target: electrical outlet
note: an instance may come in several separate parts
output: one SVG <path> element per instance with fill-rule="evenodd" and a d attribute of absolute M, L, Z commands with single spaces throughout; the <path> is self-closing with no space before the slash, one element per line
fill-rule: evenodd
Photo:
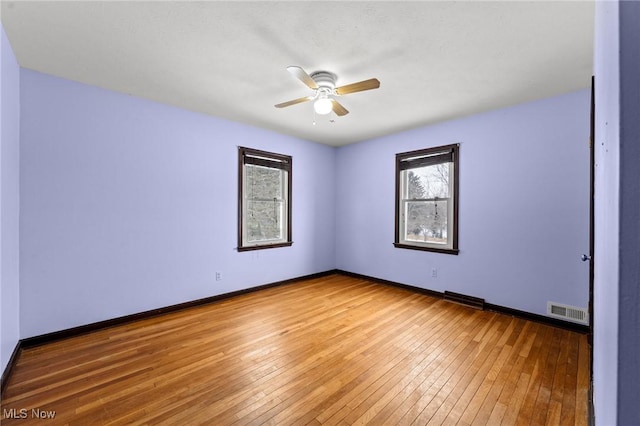
<path fill-rule="evenodd" d="M 431 271 L 431 277 L 433 278 L 437 278 L 438 274 L 437 272 L 437 268 L 432 268 Z"/>
<path fill-rule="evenodd" d="M 221 281 L 222 279 L 221 272 L 217 272 L 216 271 L 215 276 L 216 281 Z"/>

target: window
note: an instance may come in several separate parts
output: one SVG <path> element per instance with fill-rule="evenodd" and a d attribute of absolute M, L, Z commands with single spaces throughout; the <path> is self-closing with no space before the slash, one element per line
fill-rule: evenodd
<path fill-rule="evenodd" d="M 239 166 L 238 251 L 288 246 L 292 245 L 291 234 L 291 182 L 292 158 L 289 156 L 261 151 L 243 147 L 239 147 Z"/>
<path fill-rule="evenodd" d="M 396 227 L 394 244 L 396 247 L 440 252 L 458 255 L 458 204 L 459 144 L 396 154 Z"/>

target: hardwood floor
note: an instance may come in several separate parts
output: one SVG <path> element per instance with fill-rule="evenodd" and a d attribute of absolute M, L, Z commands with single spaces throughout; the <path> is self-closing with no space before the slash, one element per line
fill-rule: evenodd
<path fill-rule="evenodd" d="M 587 424 L 588 408 L 589 354 L 585 335 L 486 311 L 480 311 L 401 289 L 338 274 L 265 290 L 25 350 L 17 362 L 2 401 L 3 425 L 26 424 L 24 420 L 7 418 L 24 414 L 31 420 L 37 408 L 44 413 L 55 411 L 55 418 L 42 424 L 88 424 L 343 425 L 369 424 L 378 425 L 480 425 L 515 424 L 552 425 Z"/>

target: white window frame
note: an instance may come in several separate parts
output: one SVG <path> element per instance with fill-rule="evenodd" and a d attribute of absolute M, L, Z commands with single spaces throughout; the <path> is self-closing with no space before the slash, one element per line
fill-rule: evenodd
<path fill-rule="evenodd" d="M 239 180 L 238 185 L 239 191 L 238 198 L 239 202 L 238 209 L 238 251 L 283 247 L 292 245 L 291 232 L 291 194 L 292 172 L 292 160 L 291 156 L 263 151 L 250 148 L 239 147 Z M 278 199 L 274 198 L 274 202 L 281 203 L 279 224 L 280 232 L 280 238 L 250 241 L 248 234 L 247 217 L 248 205 L 250 201 L 268 201 L 249 197 L 247 174 L 251 167 L 265 167 L 280 170 L 280 181 L 282 198 Z"/>
<path fill-rule="evenodd" d="M 402 153 L 396 155 L 396 203 L 395 236 L 394 247 L 430 251 L 452 254 L 458 254 L 458 204 L 459 182 L 459 144 L 445 146 Z M 406 213 L 410 202 L 436 202 L 440 200 L 447 200 L 447 239 L 446 244 L 432 241 L 419 241 L 406 239 L 407 231 L 407 222 Z M 448 198 L 409 198 L 409 171 L 428 165 L 436 165 L 438 164 L 449 164 Z"/>

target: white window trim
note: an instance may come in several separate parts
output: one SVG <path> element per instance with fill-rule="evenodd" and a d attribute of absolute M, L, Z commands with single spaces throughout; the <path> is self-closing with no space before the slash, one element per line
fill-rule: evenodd
<path fill-rule="evenodd" d="M 400 222 L 399 226 L 402 232 L 400 232 L 400 244 L 411 245 L 432 248 L 453 250 L 454 218 L 454 204 L 455 200 L 454 189 L 454 179 L 449 179 L 449 187 L 448 189 L 449 197 L 443 198 L 428 198 L 412 199 L 408 198 L 408 189 L 409 171 L 413 169 L 401 170 L 401 197 L 399 201 L 400 205 Z M 423 241 L 410 240 L 403 238 L 407 233 L 407 225 L 406 220 L 407 204 L 410 202 L 425 202 L 442 201 L 447 201 L 447 242 L 443 243 Z M 449 176 L 454 176 L 454 163 L 449 161 Z"/>
<path fill-rule="evenodd" d="M 248 201 L 271 201 L 266 199 L 252 198 L 248 196 L 249 191 L 246 186 L 250 180 L 247 177 L 247 164 L 243 164 L 244 183 L 243 194 L 244 199 L 242 215 L 243 227 L 242 247 L 272 245 L 282 243 L 286 243 L 288 239 L 287 232 L 287 227 L 288 223 L 287 216 L 288 203 L 287 190 L 287 171 L 280 170 L 280 178 L 282 198 L 274 200 L 282 203 L 280 210 L 280 229 L 281 238 L 267 239 L 256 241 L 249 241 L 248 235 L 247 218 Z"/>

